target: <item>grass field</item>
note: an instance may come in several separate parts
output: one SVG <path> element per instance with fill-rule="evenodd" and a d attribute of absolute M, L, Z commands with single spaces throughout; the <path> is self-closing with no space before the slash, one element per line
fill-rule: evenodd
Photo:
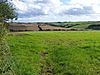
<path fill-rule="evenodd" d="M 47 24 L 54 26 L 59 26 L 67 28 L 74 28 L 79 29 L 83 29 L 87 30 L 89 26 L 93 25 L 95 25 L 93 26 L 98 25 L 99 28 L 100 26 L 100 22 L 98 21 L 87 21 L 83 22 L 52 22 Z M 93 30 L 95 29 L 91 28 L 89 28 Z M 97 29 L 96 28 L 96 30 L 97 30 Z"/>
<path fill-rule="evenodd" d="M 17 74 L 18 75 L 100 75 L 100 32 L 94 31 L 90 31 L 92 32 L 34 32 L 16 33 L 11 33 L 8 37 L 8 43 L 10 46 L 12 54 L 13 64 L 15 70 Z"/>

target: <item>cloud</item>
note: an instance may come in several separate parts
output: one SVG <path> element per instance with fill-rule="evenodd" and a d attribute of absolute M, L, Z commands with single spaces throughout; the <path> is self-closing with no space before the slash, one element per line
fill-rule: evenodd
<path fill-rule="evenodd" d="M 18 0 L 13 0 L 12 2 L 15 6 L 17 9 L 20 16 L 18 17 L 22 17 L 29 16 L 27 17 L 34 16 L 32 17 L 37 16 L 46 15 L 55 14 L 55 15 L 59 13 L 61 11 L 59 10 L 62 3 L 61 4 L 60 0 L 54 0 L 56 1 L 52 0 L 28 0 L 30 1 L 26 0 L 22 0 L 24 1 Z"/>
<path fill-rule="evenodd" d="M 75 18 L 84 20 L 85 18 L 89 19 L 91 19 L 91 17 L 96 17 L 94 18 L 98 20 L 99 19 L 97 13 L 100 13 L 100 1 L 98 0 L 69 0 L 65 2 L 65 0 L 12 0 L 11 2 L 14 4 L 17 9 L 18 15 L 19 13 L 19 18 L 24 18 L 25 21 L 25 18 L 28 19 L 30 18 L 35 20 L 39 20 L 43 19 L 45 21 L 50 21 L 50 20 L 52 21 L 57 20 L 57 21 L 62 19 L 63 20 L 67 20 L 69 15 L 71 18 L 68 19 L 73 20 Z M 87 17 L 88 14 L 88 18 Z"/>
<path fill-rule="evenodd" d="M 28 11 L 21 13 L 19 13 L 20 18 L 30 17 L 34 17 L 43 15 L 47 15 L 42 11 L 44 10 L 34 8 L 32 9 L 31 9 Z"/>
<path fill-rule="evenodd" d="M 99 10 L 100 6 L 100 0 L 72 0 L 68 3 L 71 4 L 77 4 L 83 6 L 90 6 L 92 8 L 94 8 L 92 9 L 96 12 L 95 13 L 99 12 L 100 14 L 100 8 Z"/>
<path fill-rule="evenodd" d="M 88 6 L 83 6 L 82 8 L 76 7 L 78 8 L 72 8 L 65 11 L 64 14 L 77 16 L 86 15 L 93 14 L 94 12 L 93 8 Z"/>

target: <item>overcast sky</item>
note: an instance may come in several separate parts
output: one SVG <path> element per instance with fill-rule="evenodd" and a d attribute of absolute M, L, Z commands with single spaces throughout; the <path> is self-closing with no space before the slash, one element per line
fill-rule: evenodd
<path fill-rule="evenodd" d="M 23 22 L 43 22 L 47 21 L 45 22 L 52 21 L 99 21 L 100 19 L 100 0 L 12 0 L 11 2 L 14 4 L 17 9 L 19 19 L 18 17 L 18 21 Z"/>

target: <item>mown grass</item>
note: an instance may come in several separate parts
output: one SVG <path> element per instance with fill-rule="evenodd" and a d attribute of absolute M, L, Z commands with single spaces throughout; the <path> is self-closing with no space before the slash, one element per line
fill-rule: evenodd
<path fill-rule="evenodd" d="M 95 32 L 97 31 L 92 32 L 93 31 L 89 32 L 34 32 L 16 33 L 11 33 L 8 37 L 8 42 L 10 46 L 12 54 L 13 64 L 15 66 L 15 70 L 17 75 L 49 75 L 49 73 L 52 75 L 100 75 L 100 32 Z"/>

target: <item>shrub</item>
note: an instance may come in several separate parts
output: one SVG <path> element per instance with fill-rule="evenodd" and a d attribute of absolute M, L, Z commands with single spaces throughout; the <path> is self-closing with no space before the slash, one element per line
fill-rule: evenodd
<path fill-rule="evenodd" d="M 10 55 L 11 57 L 10 53 L 11 55 L 9 47 L 6 40 L 7 34 L 7 28 L 8 24 L 6 23 L 1 23 L 0 26 L 0 75 L 15 75 L 13 72 L 12 68 L 11 67 L 10 60 L 11 62 L 11 58 Z"/>

